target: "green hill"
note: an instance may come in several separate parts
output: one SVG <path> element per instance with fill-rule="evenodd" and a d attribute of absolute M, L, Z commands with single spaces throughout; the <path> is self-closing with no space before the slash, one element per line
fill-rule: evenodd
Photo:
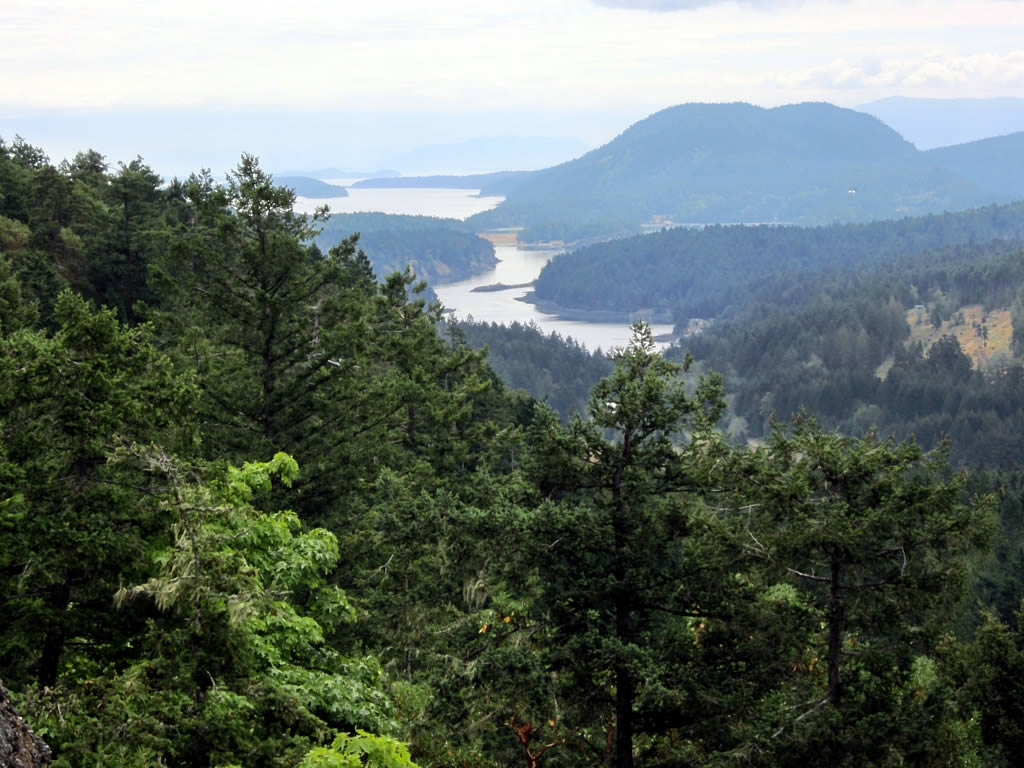
<path fill-rule="evenodd" d="M 369 213 L 335 214 L 322 224 L 320 233 L 315 238 L 316 245 L 325 252 L 353 233 L 360 233 L 359 246 L 365 253 L 378 277 L 382 278 L 394 271 L 400 271 L 411 265 L 417 276 L 433 284 L 457 281 L 492 268 L 497 262 L 493 245 L 488 241 L 474 234 L 459 220 L 417 215 L 396 215 L 373 212 Z"/>
<path fill-rule="evenodd" d="M 317 199 L 346 197 L 349 193 L 345 187 L 331 184 L 315 178 L 300 176 L 280 176 L 275 178 L 275 182 L 280 185 L 291 188 L 298 196 Z"/>
<path fill-rule="evenodd" d="M 1024 238 L 1024 202 L 948 214 L 865 223 L 834 224 L 824 227 L 732 226 L 681 228 L 600 243 L 557 256 L 543 269 L 535 284 L 535 300 L 550 307 L 623 312 L 646 310 L 672 314 L 681 325 L 693 317 L 720 317 L 755 305 L 770 304 L 792 309 L 817 295 L 817 282 L 836 274 L 855 275 L 866 270 L 898 268 L 901 261 L 928 250 L 955 248 L 994 240 L 1013 241 Z"/>
<path fill-rule="evenodd" d="M 975 185 L 1019 199 L 1024 199 L 1024 176 L 1019 171 L 1024 165 L 1024 131 L 1002 136 L 929 150 L 925 155 L 929 162 L 958 175 Z"/>
<path fill-rule="evenodd" d="M 936 164 L 875 117 L 823 103 L 809 103 L 766 109 L 738 102 L 734 104 L 686 104 L 663 110 L 635 124 L 611 142 L 575 160 L 534 173 L 507 192 L 506 202 L 469 220 L 478 229 L 512 225 L 526 226 L 526 238 L 575 240 L 637 232 L 648 222 L 692 223 L 769 222 L 811 224 L 880 219 L 957 209 L 1010 199 L 1008 195 L 986 190 Z"/>

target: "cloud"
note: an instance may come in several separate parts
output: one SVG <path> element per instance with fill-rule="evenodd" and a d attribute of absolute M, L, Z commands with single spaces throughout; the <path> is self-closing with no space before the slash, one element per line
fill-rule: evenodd
<path fill-rule="evenodd" d="M 689 10 L 716 5 L 724 4 L 731 1 L 729 0 L 589 0 L 594 4 L 603 7 L 630 10 L 637 10 L 657 12 L 671 12 L 685 10 Z M 732 0 L 744 5 L 763 6 L 775 4 L 787 4 L 792 0 Z"/>
<path fill-rule="evenodd" d="M 667 12 L 692 9 L 726 1 L 724 0 L 590 0 L 593 4 L 604 7 L 633 10 L 640 10 L 660 12 Z"/>
<path fill-rule="evenodd" d="M 796 88 L 819 88 L 828 90 L 893 89 L 914 93 L 944 90 L 953 93 L 974 85 L 979 91 L 994 88 L 1024 86 L 1024 49 L 1000 54 L 989 53 L 969 55 L 954 55 L 937 53 L 915 58 L 880 61 L 871 57 L 857 60 L 837 59 L 824 66 L 775 78 L 780 85 Z"/>

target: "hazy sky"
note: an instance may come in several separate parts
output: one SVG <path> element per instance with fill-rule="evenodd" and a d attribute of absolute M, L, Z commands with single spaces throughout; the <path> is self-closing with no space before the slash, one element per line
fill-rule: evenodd
<path fill-rule="evenodd" d="M 262 109 L 283 107 L 407 115 L 421 109 L 462 114 L 611 114 L 638 117 L 665 106 L 688 101 L 749 101 L 763 106 L 817 99 L 850 106 L 887 96 L 1024 96 L 1024 2 L 1017 0 L 547 0 L 178 0 L 167 4 L 133 0 L 0 0 L 0 118 L 12 119 L 41 109 L 134 110 L 154 108 Z M 627 125 L 580 121 L 561 130 L 535 130 L 536 135 L 571 135 L 597 145 Z"/>
<path fill-rule="evenodd" d="M 746 100 L 766 105 L 812 99 L 857 103 L 888 95 L 951 96 L 1024 96 L 1024 2 L 937 0 L 749 0 L 743 3 L 708 0 L 327 0 L 176 0 L 172 3 L 107 0 L 0 0 L 0 103 L 5 107 L 90 107 L 268 105 L 394 107 L 441 106 L 457 108 L 632 105 L 661 105 L 697 100 Z"/>

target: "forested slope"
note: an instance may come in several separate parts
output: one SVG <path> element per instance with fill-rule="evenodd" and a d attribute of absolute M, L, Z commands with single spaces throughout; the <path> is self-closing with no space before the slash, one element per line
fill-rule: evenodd
<path fill-rule="evenodd" d="M 369 259 L 374 271 L 382 276 L 411 266 L 417 277 L 433 284 L 462 280 L 491 268 L 497 263 L 493 245 L 488 241 L 472 233 L 464 223 L 458 220 L 426 216 L 412 216 L 377 213 L 333 214 L 321 224 L 313 240 L 321 250 L 328 251 L 354 233 L 358 233 L 360 247 Z"/>
<path fill-rule="evenodd" d="M 655 216 L 681 224 L 780 222 L 805 225 L 847 221 L 862 221 L 961 209 L 1010 199 L 1000 191 L 981 187 L 935 163 L 874 117 L 826 104 L 809 103 L 764 109 L 747 104 L 686 104 L 662 110 L 628 128 L 614 140 L 580 158 L 532 174 L 508 192 L 506 200 L 496 208 L 470 217 L 476 227 L 524 226 L 526 240 L 573 240 L 635 232 Z"/>
<path fill-rule="evenodd" d="M 1024 199 L 1024 181 L 1018 173 L 1008 172 L 1009 168 L 1018 167 L 1024 160 L 1024 132 L 1016 132 L 1005 136 L 999 136 L 958 145 L 929 150 L 926 154 L 928 160 L 983 188 L 1011 195 L 1016 199 Z"/>
<path fill-rule="evenodd" d="M 563 338 L 557 333 L 546 334 L 536 326 L 513 323 L 508 326 L 491 323 L 461 321 L 456 328 L 463 337 L 466 344 L 475 349 L 487 347 L 487 361 L 510 390 L 522 389 L 537 399 L 542 400 L 559 414 L 563 420 L 576 413 L 585 413 L 591 391 L 598 381 L 610 373 L 613 367 L 605 355 L 589 351 L 570 338 Z"/>
<path fill-rule="evenodd" d="M 837 224 L 825 227 L 727 226 L 676 229 L 593 245 L 556 256 L 544 269 L 535 284 L 536 299 L 563 307 L 627 312 L 651 308 L 672 313 L 678 326 L 684 326 L 689 317 L 713 318 L 767 305 L 792 308 L 817 295 L 820 284 L 844 275 L 850 280 L 867 271 L 899 271 L 909 267 L 925 253 L 977 243 L 1024 238 L 1024 202 L 947 214 L 859 224 Z"/>
<path fill-rule="evenodd" d="M 24 141 L 0 145 L 0 676 L 29 725 L 49 742 L 59 768 L 398 766 L 643 766 L 949 765 L 1010 766 L 1021 751 L 1019 700 L 1009 682 L 1024 676 L 1021 631 L 1009 622 L 1020 597 L 1020 475 L 951 471 L 944 456 L 869 436 L 845 437 L 806 418 L 772 430 L 760 449 L 734 448 L 717 427 L 729 406 L 721 378 L 662 358 L 642 324 L 591 394 L 584 417 L 562 423 L 551 409 L 505 389 L 486 361 L 454 332 L 439 336 L 440 312 L 411 294 L 408 274 L 377 276 L 351 239 L 325 251 L 312 243 L 321 221 L 294 213 L 294 193 L 275 184 L 248 155 L 222 184 L 203 174 L 165 185 L 141 160 L 114 167 L 92 152 L 57 166 Z M 954 349 L 934 363 L 962 375 Z M 999 548 L 990 556 L 985 544 L 999 523 Z M 997 612 L 979 612 L 970 595 L 984 598 Z M 544 340 L 523 329 L 524 349 Z"/>

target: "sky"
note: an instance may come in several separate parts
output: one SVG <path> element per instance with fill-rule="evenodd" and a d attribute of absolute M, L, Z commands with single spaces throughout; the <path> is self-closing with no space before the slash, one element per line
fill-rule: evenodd
<path fill-rule="evenodd" d="M 176 0 L 172 4 L 121 0 L 0 0 L 0 136 L 17 124 L 40 130 L 50 142 L 60 135 L 60 125 L 43 125 L 63 115 L 65 133 L 109 130 L 109 119 L 129 124 L 140 115 L 165 115 L 166 131 L 202 139 L 203 131 L 175 128 L 174 115 L 273 115 L 262 133 L 253 133 L 253 144 L 286 138 L 298 123 L 322 120 L 347 149 L 321 163 L 375 162 L 421 144 L 505 134 L 573 137 L 596 147 L 658 108 L 691 101 L 745 101 L 766 106 L 817 99 L 849 107 L 894 95 L 925 97 L 1024 97 L 1024 0 L 447 0 Z M 227 144 L 238 131 L 225 124 L 210 131 Z M 160 127 L 135 123 L 137 137 Z M 328 145 L 309 139 L 309 156 Z"/>

